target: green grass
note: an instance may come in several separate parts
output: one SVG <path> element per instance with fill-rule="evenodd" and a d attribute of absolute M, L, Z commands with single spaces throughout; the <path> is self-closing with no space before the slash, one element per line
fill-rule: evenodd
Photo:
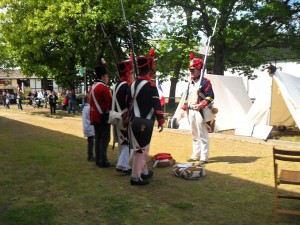
<path fill-rule="evenodd" d="M 27 114 L 17 111 L 10 114 L 3 113 L 0 108 L 0 172 L 0 225 L 38 225 L 42 224 L 61 225 L 93 225 L 97 224 L 112 225 L 134 225 L 138 224 L 177 225 L 185 224 L 196 225 L 230 225 L 259 224 L 266 225 L 273 224 L 273 175 L 271 146 L 259 144 L 217 138 L 211 139 L 211 150 L 210 163 L 206 165 L 207 175 L 204 179 L 191 181 L 185 180 L 174 176 L 171 168 L 158 168 L 154 170 L 154 176 L 149 185 L 141 187 L 131 186 L 129 182 L 129 176 L 117 173 L 114 168 L 100 169 L 92 163 L 86 161 L 86 140 L 82 138 L 78 119 L 51 118 L 35 114 Z M 151 150 L 152 155 L 158 152 L 170 152 L 179 163 L 184 163 L 191 153 L 191 137 L 189 133 L 176 133 L 166 130 L 162 133 L 154 132 Z M 287 224 L 299 224 L 300 216 L 280 216 L 280 225 Z M 115 165 L 117 158 L 117 149 L 112 149 L 110 144 L 108 153 L 109 161 Z M 300 202 L 286 202 L 285 205 L 293 208 L 300 209 Z M 284 192 L 299 192 L 299 188 L 290 188 Z M 45 120 L 49 128 L 37 126 Z M 153 165 L 149 158 L 149 166 Z"/>

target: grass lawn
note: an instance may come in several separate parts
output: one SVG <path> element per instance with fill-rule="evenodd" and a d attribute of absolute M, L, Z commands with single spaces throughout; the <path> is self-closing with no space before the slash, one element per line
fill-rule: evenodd
<path fill-rule="evenodd" d="M 134 225 L 138 224 L 153 225 L 179 225 L 183 224 L 198 225 L 249 225 L 253 224 L 264 225 L 273 224 L 273 207 L 274 203 L 272 146 L 259 143 L 252 143 L 239 140 L 211 137 L 211 144 L 210 163 L 206 165 L 207 176 L 203 179 L 190 181 L 175 177 L 171 168 L 156 168 L 150 184 L 142 187 L 132 186 L 129 183 L 130 176 L 118 174 L 114 167 L 108 168 L 98 168 L 92 163 L 87 161 L 86 142 L 82 135 L 82 125 L 80 113 L 66 117 L 60 110 L 56 116 L 50 116 L 48 109 L 34 109 L 24 107 L 24 111 L 18 111 L 13 105 L 11 111 L 0 107 L 0 168 L 1 172 L 0 181 L 0 225 L 38 225 L 42 224 L 69 225 L 94 225 L 99 224 L 110 225 Z M 178 163 L 185 163 L 191 152 L 192 141 L 189 133 L 173 131 L 166 129 L 161 133 L 154 131 L 150 152 L 151 156 L 159 152 L 170 152 Z M 300 217 L 282 215 L 278 224 L 299 224 Z M 117 160 L 117 147 L 112 150 L 112 141 L 109 146 L 108 155 L 109 161 L 114 165 Z M 282 204 L 293 209 L 300 209 L 300 201 L 287 201 Z M 300 192 L 299 188 L 289 187 L 284 192 Z M 300 165 L 295 165 L 296 169 L 300 170 Z M 149 166 L 153 165 L 149 157 Z"/>

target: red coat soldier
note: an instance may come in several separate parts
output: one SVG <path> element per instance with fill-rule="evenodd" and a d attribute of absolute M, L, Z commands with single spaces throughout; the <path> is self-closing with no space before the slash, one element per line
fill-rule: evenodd
<path fill-rule="evenodd" d="M 107 123 L 109 112 L 111 108 L 111 104 L 112 100 L 110 89 L 107 84 L 109 80 L 109 77 L 107 73 L 106 66 L 102 61 L 99 66 L 96 67 L 96 82 L 92 86 L 89 92 L 90 96 L 90 119 L 91 123 L 94 127 L 95 133 L 95 162 L 98 167 L 107 167 L 110 165 L 107 158 L 107 150 L 110 139 L 110 124 Z"/>

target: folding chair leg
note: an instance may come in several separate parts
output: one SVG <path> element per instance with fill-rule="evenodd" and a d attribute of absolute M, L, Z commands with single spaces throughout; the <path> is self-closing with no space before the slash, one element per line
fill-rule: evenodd
<path fill-rule="evenodd" d="M 276 209 L 275 208 L 275 213 L 274 222 L 276 222 L 276 224 L 279 220 L 278 214 Z"/>
<path fill-rule="evenodd" d="M 279 221 L 278 210 L 279 205 L 278 194 L 278 187 L 276 182 L 275 185 L 275 191 L 274 195 L 275 193 L 274 208 L 274 212 L 275 214 L 274 221 L 277 222 Z"/>

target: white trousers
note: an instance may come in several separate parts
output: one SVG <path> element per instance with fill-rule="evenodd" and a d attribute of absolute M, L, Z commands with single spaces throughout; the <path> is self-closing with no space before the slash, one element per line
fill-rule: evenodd
<path fill-rule="evenodd" d="M 142 174 L 147 175 L 148 173 L 147 163 L 147 159 L 149 154 L 149 148 L 145 148 L 143 152 L 143 153 L 134 152 L 133 155 L 132 160 L 132 172 L 131 176 L 133 180 L 138 180 L 141 176 Z"/>
<path fill-rule="evenodd" d="M 114 128 L 116 132 L 118 143 L 118 161 L 116 167 L 117 169 L 126 170 L 131 169 L 129 162 L 131 158 L 130 150 L 129 149 L 129 145 L 127 144 L 121 144 L 123 143 L 125 139 L 120 129 L 119 129 L 115 127 Z"/>
<path fill-rule="evenodd" d="M 129 166 L 130 156 L 129 146 L 127 145 L 120 145 L 120 143 L 119 142 L 118 149 L 118 161 L 116 167 L 117 169 L 126 170 L 131 169 L 130 164 Z"/>
<path fill-rule="evenodd" d="M 142 153 L 137 152 L 140 148 L 138 143 L 131 129 L 131 125 L 129 125 L 129 137 L 132 147 L 133 154 L 132 157 L 132 170 L 131 179 L 134 180 L 138 180 L 141 176 L 142 174 L 147 175 L 148 173 L 147 163 L 147 159 L 149 154 L 150 147 L 150 143 L 146 144 L 148 145 L 142 147 L 143 151 Z"/>
<path fill-rule="evenodd" d="M 193 141 L 193 150 L 191 158 L 195 160 L 198 160 L 207 161 L 209 156 L 209 139 L 207 127 L 205 122 L 204 121 L 202 116 L 199 111 L 193 110 L 189 110 L 188 115 L 189 120 L 191 128 L 192 135 Z"/>

